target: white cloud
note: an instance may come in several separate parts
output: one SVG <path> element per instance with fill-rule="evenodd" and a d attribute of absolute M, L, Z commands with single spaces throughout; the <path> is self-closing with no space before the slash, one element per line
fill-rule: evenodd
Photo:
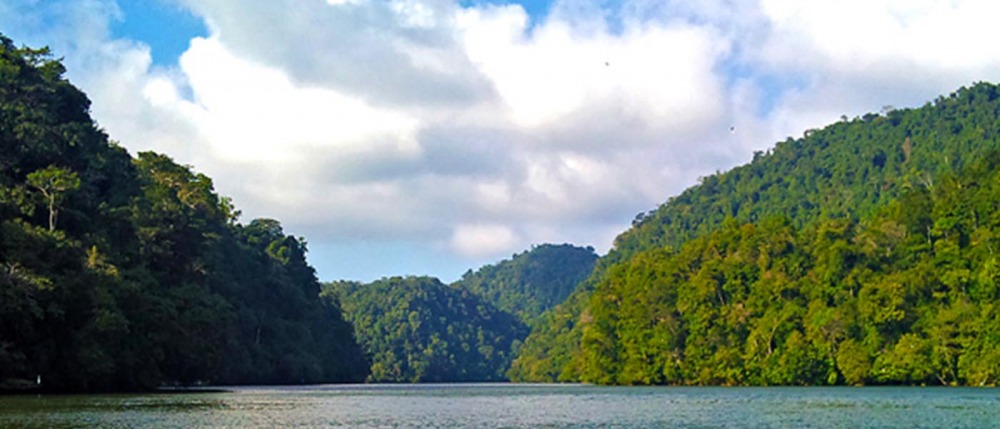
<path fill-rule="evenodd" d="M 463 254 L 473 256 L 492 256 L 502 252 L 508 252 L 512 246 L 518 244 L 519 240 L 510 228 L 502 225 L 463 225 L 457 225 L 452 236 L 452 245 L 455 249 Z"/>
<path fill-rule="evenodd" d="M 420 150 L 413 138 L 418 123 L 406 114 L 384 108 L 373 108 L 362 99 L 315 87 L 296 87 L 282 71 L 254 64 L 234 56 L 216 39 L 193 39 L 190 50 L 181 57 L 180 65 L 195 95 L 193 103 L 179 101 L 174 105 L 179 109 L 200 112 L 194 119 L 217 157 L 229 162 L 270 164 L 279 162 L 285 169 L 308 165 L 315 152 L 350 153 L 360 151 L 396 151 L 414 157 Z"/>
<path fill-rule="evenodd" d="M 769 35 L 755 50 L 759 55 L 751 60 L 772 72 L 798 78 L 806 84 L 791 93 L 777 112 L 778 118 L 812 118 L 801 120 L 789 119 L 790 126 L 800 127 L 809 122 L 814 126 L 835 120 L 841 114 L 855 115 L 878 110 L 883 104 L 917 105 L 977 80 L 997 80 L 1000 76 L 1000 46 L 986 42 L 1000 37 L 1000 28 L 992 24 L 992 17 L 1000 15 L 1000 3 L 980 0 L 956 1 L 931 0 L 909 1 L 898 0 L 797 2 L 784 0 L 762 0 L 761 9 L 771 28 Z"/>
<path fill-rule="evenodd" d="M 205 19 L 212 33 L 233 55 L 265 66 L 280 69 L 297 85 L 320 86 L 345 94 L 362 96 L 372 105 L 403 105 L 422 109 L 463 107 L 491 96 L 489 83 L 478 75 L 460 50 L 453 28 L 453 14 L 460 8 L 453 1 L 435 0 L 358 1 L 340 5 L 330 5 L 320 1 L 276 0 L 233 1 L 229 0 L 179 0 Z M 411 61 L 415 53 L 435 56 L 431 64 Z"/>
<path fill-rule="evenodd" d="M 970 1 L 903 0 L 802 2 L 785 0 L 763 0 L 761 6 L 774 28 L 773 37 L 782 41 L 772 45 L 774 60 L 784 64 L 804 63 L 808 66 L 811 61 L 824 61 L 844 73 L 863 73 L 874 67 L 885 67 L 892 63 L 913 67 L 925 67 L 952 70 L 974 70 L 987 62 L 996 62 L 1000 47 L 981 41 L 982 36 L 996 35 L 995 18 L 1000 11 L 1000 4 L 993 1 L 974 0 Z M 817 54 L 810 56 L 796 55 L 807 50 Z"/>
<path fill-rule="evenodd" d="M 722 53 L 724 46 L 714 42 L 710 30 L 685 25 L 667 26 L 638 26 L 618 35 L 602 32 L 580 35 L 571 22 L 551 20 L 537 27 L 528 36 L 527 17 L 521 7 L 509 6 L 504 8 L 472 9 L 459 13 L 458 24 L 464 33 L 465 47 L 472 61 L 493 83 L 516 124 L 529 127 L 550 124 L 589 106 L 604 104 L 614 105 L 628 115 L 650 124 L 683 126 L 710 116 L 719 109 L 720 91 L 717 78 L 711 74 L 715 59 Z"/>
<path fill-rule="evenodd" d="M 533 21 L 519 5 L 462 7 L 450 0 L 254 0 L 177 0 L 207 22 L 211 34 L 194 40 L 175 68 L 153 66 L 149 47 L 135 41 L 111 39 L 107 23 L 120 15 L 112 0 L 61 1 L 39 7 L 37 1 L 0 2 L 0 26 L 20 43 L 50 46 L 66 60 L 71 78 L 90 95 L 96 120 L 129 149 L 161 151 L 210 175 L 247 215 L 274 217 L 321 249 L 361 242 L 370 256 L 381 242 L 389 249 L 426 247 L 428 254 L 452 254 L 457 264 L 483 263 L 544 241 L 569 241 L 606 250 L 616 232 L 624 230 L 636 212 L 649 210 L 705 175 L 749 160 L 750 152 L 838 119 L 878 110 L 882 105 L 913 106 L 976 80 L 1000 81 L 1000 29 L 990 20 L 1000 15 L 1000 3 L 984 0 L 760 1 L 557 1 L 547 19 Z M 337 276 L 324 263 L 312 259 L 326 278 Z"/>

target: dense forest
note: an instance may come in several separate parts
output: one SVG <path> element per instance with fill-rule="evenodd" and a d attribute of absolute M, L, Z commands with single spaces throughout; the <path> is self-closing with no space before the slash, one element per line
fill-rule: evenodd
<path fill-rule="evenodd" d="M 324 295 L 332 301 L 341 303 L 345 314 L 353 325 L 358 339 L 372 363 L 368 382 L 421 382 L 498 381 L 506 379 L 506 372 L 518 344 L 527 334 L 528 328 L 511 314 L 498 309 L 467 290 L 446 285 L 431 277 L 393 277 L 366 284 L 351 282 L 335 282 L 324 285 Z"/>
<path fill-rule="evenodd" d="M 663 248 L 641 252 L 624 264 L 615 265 L 593 293 L 588 309 L 593 320 L 582 332 L 583 381 L 622 384 L 854 384 L 877 383 L 994 385 L 1000 382 L 1000 266 L 996 253 L 1000 240 L 1000 156 L 992 155 L 959 177 L 941 176 L 933 191 L 918 187 L 877 214 L 860 222 L 845 218 L 823 219 L 806 228 L 796 229 L 784 218 L 767 219 L 756 224 L 728 221 L 712 233 L 689 241 L 676 251 Z"/>
<path fill-rule="evenodd" d="M 771 151 L 756 153 L 751 163 L 708 177 L 651 212 L 637 215 L 632 228 L 616 238 L 615 246 L 563 304 L 546 313 L 525 342 L 510 374 L 517 381 L 585 381 L 628 384 L 758 384 L 893 383 L 998 384 L 996 289 L 992 285 L 994 237 L 991 223 L 994 158 L 1000 142 L 1000 93 L 995 85 L 980 83 L 916 109 L 888 110 L 832 125 L 780 143 Z"/>
<path fill-rule="evenodd" d="M 520 344 L 527 335 L 532 318 L 564 299 L 578 282 L 589 274 L 597 257 L 591 248 L 545 244 L 515 255 L 510 259 L 467 272 L 462 279 L 450 285 L 442 284 L 438 279 L 427 277 L 393 277 L 366 284 L 344 281 L 325 283 L 323 293 L 333 307 L 341 307 L 350 321 L 371 365 L 369 381 L 388 382 L 503 381 Z"/>
<path fill-rule="evenodd" d="M 17 48 L 10 39 L 0 36 L 0 383 L 0 389 L 34 387 L 40 378 L 42 389 L 63 391 L 148 389 L 167 384 L 218 383 L 288 383 L 353 381 L 365 379 L 368 367 L 339 308 L 319 298 L 320 286 L 305 258 L 306 248 L 304 240 L 285 234 L 277 220 L 258 219 L 243 225 L 230 201 L 215 194 L 211 179 L 156 153 L 141 153 L 134 158 L 113 142 L 91 121 L 87 97 L 63 78 L 64 67 L 44 49 Z"/>
<path fill-rule="evenodd" d="M 578 284 L 586 278 L 593 269 L 597 258 L 593 248 L 582 248 L 567 244 L 558 245 L 544 244 L 515 255 L 510 259 L 482 267 L 475 271 L 468 271 L 453 285 L 468 290 L 503 310 L 518 316 L 524 323 L 531 324 L 540 314 L 565 300 Z"/>

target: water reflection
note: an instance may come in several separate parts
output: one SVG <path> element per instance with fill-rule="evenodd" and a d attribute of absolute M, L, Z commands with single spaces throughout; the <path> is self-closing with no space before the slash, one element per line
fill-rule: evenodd
<path fill-rule="evenodd" d="M 342 427 L 685 427 L 989 427 L 1000 421 L 1000 393 L 995 389 L 918 388 L 628 388 L 573 385 L 445 384 L 437 385 L 374 385 L 234 388 L 226 392 L 188 394 L 36 396 L 0 396 L 0 428 L 160 427 L 197 428 Z"/>

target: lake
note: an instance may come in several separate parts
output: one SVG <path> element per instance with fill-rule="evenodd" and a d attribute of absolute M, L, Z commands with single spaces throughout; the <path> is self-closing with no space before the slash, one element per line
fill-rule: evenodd
<path fill-rule="evenodd" d="M 0 396 L 0 428 L 140 428 L 144 427 L 203 428 L 342 428 L 423 427 L 511 428 L 616 427 L 811 427 L 834 428 L 997 427 L 1000 423 L 1000 390 L 980 388 L 849 387 L 789 387 L 747 388 L 687 387 L 607 387 L 580 385 L 462 384 L 429 384 L 421 385 L 335 385 L 296 387 L 235 387 L 225 392 L 118 395 Z"/>

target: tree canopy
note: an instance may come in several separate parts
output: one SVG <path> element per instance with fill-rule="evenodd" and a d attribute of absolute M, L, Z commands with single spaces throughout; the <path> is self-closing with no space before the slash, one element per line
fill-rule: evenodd
<path fill-rule="evenodd" d="M 510 259 L 482 267 L 474 271 L 468 271 L 453 286 L 464 288 L 478 295 L 500 309 L 516 315 L 524 322 L 530 324 L 543 312 L 564 301 L 579 282 L 586 278 L 593 269 L 597 256 L 592 248 L 582 248 L 567 244 L 558 245 L 544 244 L 515 255 Z"/>
<path fill-rule="evenodd" d="M 370 382 L 422 382 L 497 381 L 506 380 L 506 373 L 518 344 L 527 334 L 527 327 L 514 316 L 496 308 L 467 290 L 442 284 L 439 280 L 428 277 L 393 277 L 366 284 L 351 282 L 336 282 L 325 285 L 324 295 L 340 303 L 371 363 Z"/>
<path fill-rule="evenodd" d="M 901 291 L 914 286 L 910 265 L 881 265 L 894 259 L 868 259 L 871 271 L 893 273 L 884 277 L 848 271 L 809 271 L 816 266 L 854 267 L 860 251 L 853 235 L 895 206 L 902 224 L 937 225 L 930 207 L 950 207 L 958 216 L 974 214 L 973 208 L 945 190 L 960 175 L 970 181 L 985 181 L 984 167 L 972 165 L 1000 148 L 1000 93 L 995 85 L 980 82 L 919 108 L 888 111 L 885 115 L 872 114 L 806 132 L 802 138 L 781 141 L 770 151 L 756 153 L 751 163 L 707 177 L 653 211 L 637 215 L 632 228 L 616 238 L 615 246 L 564 303 L 545 314 L 526 340 L 510 374 L 518 381 L 585 380 L 606 383 L 783 384 L 828 382 L 997 383 L 996 379 L 960 375 L 957 368 L 947 378 L 924 368 L 905 376 L 877 375 L 871 371 L 898 371 L 882 365 L 889 355 L 913 359 L 936 346 L 925 342 L 932 320 L 912 313 L 938 314 L 933 306 Z M 805 285 L 817 275 L 833 290 L 844 289 L 854 294 L 850 306 L 829 296 L 821 308 L 813 305 L 816 286 Z M 881 233 L 917 241 L 936 250 L 939 245 L 932 230 L 900 232 L 898 224 Z M 815 344 L 819 335 L 803 327 L 808 317 L 836 319 L 823 345 Z M 819 354 L 793 357 L 807 366 L 777 365 L 793 372 L 782 374 L 761 373 L 775 366 L 774 359 L 794 359 L 781 351 Z M 981 312 L 974 323 L 989 325 L 991 307 L 980 302 L 968 308 Z M 819 238 L 810 235 L 848 234 L 824 247 L 808 247 Z M 740 249 L 744 233 L 762 248 L 725 252 L 730 245 Z M 919 308 L 908 313 L 901 309 L 878 315 L 876 310 L 890 303 Z M 785 264 L 774 271 L 748 258 L 760 256 Z M 870 335 L 855 331 L 883 329 L 871 323 L 890 323 L 892 334 Z M 787 236 L 790 244 L 770 255 L 770 240 Z M 954 263 L 970 265 L 970 258 L 958 250 L 952 252 Z M 766 306 L 743 301 L 764 297 L 782 305 Z M 894 253 L 908 249 L 907 258 L 917 258 L 917 246 L 892 249 Z M 941 265 L 927 262 L 925 282 Z M 774 295 L 774 276 L 781 280 L 782 292 Z M 843 333 L 839 324 L 849 324 L 856 330 Z M 999 365 L 995 357 L 982 365 Z M 964 278 L 961 270 L 949 282 Z M 818 365 L 821 356 L 833 360 Z M 813 341 L 813 348 L 799 346 Z"/>
<path fill-rule="evenodd" d="M 89 99 L 63 77 L 64 68 L 43 49 L 17 48 L 12 41 L 0 35 L 0 190 L 0 388 L 34 385 L 40 375 L 45 390 L 144 390 L 166 384 L 219 383 L 290 383 L 364 380 L 368 367 L 339 308 L 319 298 L 319 283 L 306 261 L 304 240 L 285 234 L 277 220 L 257 220 L 242 225 L 231 202 L 215 193 L 211 179 L 158 153 L 143 152 L 135 159 L 98 129 L 89 116 Z"/>
<path fill-rule="evenodd" d="M 753 224 L 728 220 L 714 232 L 689 241 L 675 251 L 663 248 L 640 252 L 626 263 L 615 265 L 593 293 L 588 308 L 594 320 L 582 330 L 583 381 L 620 384 L 930 384 L 997 385 L 1000 381 L 1000 317 L 996 305 L 1000 292 L 997 282 L 998 206 L 1000 199 L 1000 154 L 993 154 L 976 163 L 959 176 L 943 175 L 933 190 L 917 187 L 861 222 L 849 218 L 823 219 L 798 230 L 785 218 L 772 218 Z"/>

